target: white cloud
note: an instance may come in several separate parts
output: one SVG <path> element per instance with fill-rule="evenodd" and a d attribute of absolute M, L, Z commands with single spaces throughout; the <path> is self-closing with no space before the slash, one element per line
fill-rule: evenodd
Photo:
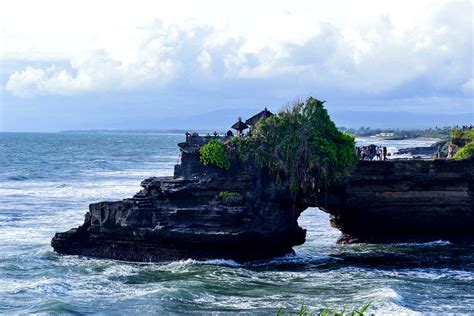
<path fill-rule="evenodd" d="M 28 66 L 25 70 L 12 74 L 9 79 L 6 86 L 6 90 L 9 91 L 18 96 L 27 97 L 32 95 L 35 93 L 33 90 L 36 86 L 37 83 L 43 81 L 45 76 L 45 71 L 42 69 L 33 68 Z"/>
<path fill-rule="evenodd" d="M 212 62 L 212 58 L 206 50 L 203 50 L 199 56 L 197 57 L 197 61 L 200 66 L 205 70 L 209 68 Z"/>
<path fill-rule="evenodd" d="M 168 59 L 159 60 L 148 60 L 144 58 L 132 63 L 125 63 L 114 59 L 102 52 L 94 54 L 81 59 L 71 60 L 71 69 L 63 69 L 54 65 L 44 68 L 36 68 L 29 66 L 22 70 L 13 73 L 9 78 L 6 85 L 6 90 L 17 96 L 26 97 L 49 94 L 54 95 L 69 95 L 92 91 L 125 90 L 145 87 L 150 84 L 158 85 L 171 79 L 176 69 L 174 62 Z"/>
<path fill-rule="evenodd" d="M 198 4 L 178 2 L 164 7 L 144 0 L 130 7 L 121 2 L 82 3 L 71 11 L 62 1 L 49 4 L 62 14 L 45 11 L 44 4 L 29 3 L 31 10 L 24 11 L 25 4 L 21 3 L 7 10 L 0 10 L 1 35 L 6 47 L 2 53 L 4 60 L 48 61 L 49 67 L 27 66 L 10 74 L 5 89 L 16 96 L 33 96 L 39 94 L 66 95 L 98 91 L 111 91 L 155 88 L 171 83 L 201 81 L 206 79 L 274 81 L 278 85 L 300 85 L 322 89 L 328 88 L 351 93 L 378 94 L 392 91 L 405 85 L 413 85 L 414 94 L 419 85 L 428 86 L 431 92 L 458 90 L 460 86 L 467 96 L 472 89 L 472 4 L 468 1 L 445 3 L 434 1 L 400 2 L 382 5 L 379 1 L 361 1 L 348 7 L 347 2 L 336 1 L 331 5 L 305 1 L 293 4 L 269 1 L 260 3 L 240 1 L 231 5 L 207 0 Z M 64 59 L 70 62 L 70 67 L 61 66 Z"/>

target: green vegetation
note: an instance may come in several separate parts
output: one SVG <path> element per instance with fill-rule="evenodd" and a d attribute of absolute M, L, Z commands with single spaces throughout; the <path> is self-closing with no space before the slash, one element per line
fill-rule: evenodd
<path fill-rule="evenodd" d="M 236 203 L 241 202 L 243 198 L 241 194 L 237 192 L 222 191 L 220 192 L 219 193 L 219 198 L 223 200 L 225 202 L 232 203 Z"/>
<path fill-rule="evenodd" d="M 295 313 L 284 313 L 282 306 L 277 312 L 277 316 L 287 315 L 310 316 L 328 316 L 332 315 L 337 316 L 362 316 L 365 314 L 371 303 L 368 303 L 363 305 L 360 309 L 356 309 L 349 311 L 347 310 L 347 306 L 343 308 L 343 309 L 339 311 L 332 309 L 323 309 L 318 311 L 317 309 L 309 310 L 311 309 L 304 305 L 301 306 L 300 310 Z"/>
<path fill-rule="evenodd" d="M 330 184 L 342 180 L 349 171 L 355 161 L 354 148 L 354 137 L 339 131 L 331 120 L 324 106 L 324 102 L 311 97 L 303 103 L 297 103 L 264 121 L 260 120 L 251 132 L 251 136 L 244 138 L 234 138 L 233 142 L 242 160 L 247 161 L 255 161 L 258 167 L 267 168 L 277 184 L 281 184 L 284 180 L 293 194 L 299 191 L 307 191 L 325 187 Z"/>
<path fill-rule="evenodd" d="M 199 149 L 200 156 L 200 160 L 203 164 L 207 166 L 207 165 L 211 164 L 223 169 L 230 169 L 230 162 L 226 155 L 225 146 L 217 140 L 213 139 Z"/>
<path fill-rule="evenodd" d="M 474 158 L 474 128 L 466 128 L 462 130 L 457 129 L 453 129 L 450 134 L 451 138 L 451 143 L 456 146 L 461 147 L 455 154 L 453 158 L 458 159 Z"/>
<path fill-rule="evenodd" d="M 461 130 L 455 129 L 451 130 L 451 142 L 455 145 L 461 147 L 465 146 L 470 143 L 474 142 L 474 129 L 470 128 L 472 129 Z"/>
<path fill-rule="evenodd" d="M 455 154 L 453 158 L 458 159 L 474 158 L 474 142 L 471 142 L 462 148 Z"/>

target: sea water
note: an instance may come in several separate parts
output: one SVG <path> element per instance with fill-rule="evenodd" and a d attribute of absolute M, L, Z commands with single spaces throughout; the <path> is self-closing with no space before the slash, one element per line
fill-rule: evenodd
<path fill-rule="evenodd" d="M 148 133 L 98 133 L 64 133 L 48 134 L 0 133 L 0 314 L 49 313 L 84 314 L 90 313 L 109 314 L 249 313 L 275 314 L 281 306 L 287 311 L 296 311 L 303 304 L 316 308 L 331 307 L 357 307 L 371 301 L 371 311 L 378 314 L 423 313 L 469 313 L 474 311 L 474 250 L 472 246 L 458 246 L 442 240 L 429 243 L 377 245 L 372 244 L 338 245 L 336 241 L 340 233 L 329 226 L 329 216 L 316 208 L 307 209 L 301 216 L 298 223 L 308 231 L 305 245 L 295 247 L 296 255 L 244 264 L 218 258 L 206 261 L 186 260 L 168 263 L 134 263 L 55 254 L 49 244 L 55 232 L 64 231 L 82 224 L 89 203 L 130 197 L 140 189 L 139 183 L 148 176 L 171 175 L 178 156 L 177 143 L 184 140 L 184 135 Z M 403 142 L 392 141 L 390 146 L 406 147 Z M 421 146 L 423 142 L 411 141 L 412 146 Z"/>

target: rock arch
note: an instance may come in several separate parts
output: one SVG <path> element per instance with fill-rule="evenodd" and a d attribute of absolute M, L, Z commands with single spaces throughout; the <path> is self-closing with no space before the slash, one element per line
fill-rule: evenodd
<path fill-rule="evenodd" d="M 197 136 L 188 136 L 185 142 L 179 144 L 182 154 L 181 164 L 176 165 L 173 177 L 148 178 L 141 183 L 143 189 L 131 198 L 113 202 L 103 202 L 91 204 L 82 226 L 53 236 L 52 245 L 56 252 L 137 261 L 154 261 L 184 259 L 229 258 L 239 260 L 252 260 L 292 253 L 292 247 L 304 243 L 306 231 L 298 226 L 298 216 L 310 206 L 318 207 L 331 214 L 333 225 L 343 232 L 339 242 L 388 242 L 437 240 L 441 239 L 464 240 L 472 239 L 474 223 L 473 196 L 474 161 L 405 161 L 359 162 L 345 184 L 295 199 L 284 194 L 270 181 L 264 172 L 243 166 L 236 160 L 228 171 L 210 166 L 204 166 L 200 163 L 198 149 L 208 140 Z"/>

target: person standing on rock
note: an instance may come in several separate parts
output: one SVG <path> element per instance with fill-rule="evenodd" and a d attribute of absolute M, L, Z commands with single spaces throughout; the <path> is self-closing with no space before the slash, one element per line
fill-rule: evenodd
<path fill-rule="evenodd" d="M 447 158 L 449 158 L 447 159 L 452 158 L 453 154 L 452 156 L 453 150 L 453 146 L 454 145 L 450 144 L 448 146 L 448 153 Z"/>
<path fill-rule="evenodd" d="M 385 161 L 387 158 L 387 148 L 385 145 L 383 148 L 383 160 Z"/>
<path fill-rule="evenodd" d="M 376 160 L 380 161 L 381 159 L 381 155 L 380 148 L 378 145 L 375 149 L 375 152 Z"/>

